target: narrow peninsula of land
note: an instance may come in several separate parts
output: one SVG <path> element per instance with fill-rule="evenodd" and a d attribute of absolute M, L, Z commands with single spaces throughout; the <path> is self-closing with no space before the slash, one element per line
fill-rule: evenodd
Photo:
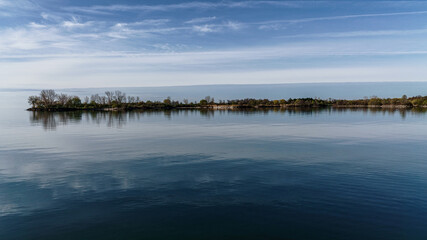
<path fill-rule="evenodd" d="M 308 108 L 329 107 L 354 107 L 365 108 L 369 107 L 382 108 L 404 108 L 427 107 L 427 96 L 417 96 L 408 98 L 405 94 L 400 98 L 379 98 L 375 96 L 368 98 L 353 100 L 311 98 L 283 99 L 276 100 L 262 99 L 249 99 L 223 100 L 217 101 L 209 96 L 199 101 L 191 102 L 186 99 L 179 101 L 173 100 L 169 97 L 161 101 L 143 101 L 138 97 L 128 96 L 124 93 L 120 91 L 107 91 L 103 97 L 97 94 L 81 99 L 77 96 L 71 96 L 63 93 L 58 94 L 53 90 L 42 90 L 38 96 L 29 96 L 28 103 L 32 106 L 26 110 L 33 111 L 71 111 L 82 110 L 105 111 L 114 111 L 155 109 L 159 110 L 166 109 L 207 109 L 218 110 L 254 108 L 281 108 L 304 107 Z"/>

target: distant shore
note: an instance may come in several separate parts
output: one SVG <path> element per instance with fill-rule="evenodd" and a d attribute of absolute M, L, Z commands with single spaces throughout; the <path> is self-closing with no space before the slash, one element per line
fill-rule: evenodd
<path fill-rule="evenodd" d="M 296 108 L 325 108 L 329 107 L 336 108 L 374 108 L 397 109 L 407 109 L 414 108 L 413 106 L 399 105 L 336 105 L 314 106 L 292 105 L 281 105 L 277 106 L 273 105 L 267 106 L 251 106 L 229 105 L 208 105 L 204 106 L 188 106 L 184 107 L 180 106 L 171 106 L 144 107 L 145 106 L 137 107 L 126 107 L 120 108 L 118 107 L 114 108 L 110 107 L 104 108 L 88 108 L 82 107 L 78 108 L 72 107 L 62 107 L 40 108 L 28 108 L 27 111 L 49 111 L 53 112 L 68 111 L 121 111 L 144 110 L 188 110 L 192 109 L 209 110 L 233 110 L 256 109 L 275 109 L 279 108 L 283 109 Z M 427 108 L 427 106 L 416 106 L 418 107 Z"/>
<path fill-rule="evenodd" d="M 142 110 L 160 110 L 183 109 L 231 110 L 242 109 L 288 108 L 322 108 L 326 107 L 341 108 L 387 108 L 391 109 L 422 108 L 427 108 L 427 96 L 418 96 L 408 98 L 405 94 L 400 98 L 380 98 L 373 96 L 369 98 L 353 100 L 309 98 L 284 99 L 274 100 L 245 98 L 247 99 L 225 100 L 216 101 L 210 95 L 199 101 L 193 102 L 186 100 L 178 101 L 167 98 L 162 101 L 143 101 L 138 97 L 128 96 L 120 91 L 110 92 L 105 92 L 105 96 L 101 96 L 97 94 L 86 97 L 83 100 L 76 96 L 71 96 L 64 94 L 58 94 L 53 90 L 42 90 L 38 96 L 30 96 L 27 101 L 31 106 L 27 111 L 119 111 Z"/>

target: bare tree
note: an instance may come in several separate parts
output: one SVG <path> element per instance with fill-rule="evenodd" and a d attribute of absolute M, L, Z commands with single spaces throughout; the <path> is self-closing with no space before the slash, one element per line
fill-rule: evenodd
<path fill-rule="evenodd" d="M 108 104 L 111 104 L 114 99 L 114 93 L 109 91 L 106 91 L 105 93 L 107 98 L 106 99 Z"/>
<path fill-rule="evenodd" d="M 108 99 L 104 96 L 100 97 L 100 103 L 104 105 L 106 104 L 107 100 Z"/>
<path fill-rule="evenodd" d="M 37 107 L 40 102 L 40 97 L 36 96 L 30 96 L 28 99 L 28 103 L 33 106 L 31 107 L 33 108 Z"/>
<path fill-rule="evenodd" d="M 126 94 L 121 92 L 122 91 L 116 90 L 115 93 L 116 100 L 118 104 L 125 103 L 126 99 Z"/>
<path fill-rule="evenodd" d="M 128 103 L 135 103 L 135 97 L 131 96 L 128 96 Z"/>
<path fill-rule="evenodd" d="M 50 89 L 51 90 L 42 90 L 40 94 L 40 98 L 42 103 L 46 106 L 53 105 L 55 101 L 56 97 L 56 94 L 54 90 Z"/>
<path fill-rule="evenodd" d="M 96 95 L 91 95 L 90 102 L 95 102 L 93 103 L 101 104 L 101 96 L 100 98 L 99 94 L 94 94 Z"/>
<path fill-rule="evenodd" d="M 211 101 L 211 97 L 209 96 L 207 96 L 203 99 L 207 101 L 207 103 L 210 103 Z"/>
<path fill-rule="evenodd" d="M 64 105 L 62 106 L 66 105 L 70 98 L 67 94 L 62 94 L 64 93 L 57 95 L 58 102 L 62 105 Z"/>

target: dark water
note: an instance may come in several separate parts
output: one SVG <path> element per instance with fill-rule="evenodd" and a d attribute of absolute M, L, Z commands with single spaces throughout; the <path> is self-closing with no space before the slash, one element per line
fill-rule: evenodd
<path fill-rule="evenodd" d="M 201 112 L 190 111 L 108 113 L 35 113 L 23 111 L 22 96 L 28 93 L 2 93 L 0 100 L 8 99 L 8 104 L 3 104 L 0 120 L 0 239 L 334 239 L 427 239 L 427 115 L 424 111 L 349 110 L 232 111 Z"/>

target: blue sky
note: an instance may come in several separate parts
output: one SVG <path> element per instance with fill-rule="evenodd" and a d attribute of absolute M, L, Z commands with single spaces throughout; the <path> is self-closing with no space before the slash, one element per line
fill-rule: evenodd
<path fill-rule="evenodd" d="M 334 82 L 427 81 L 427 1 L 163 1 L 63 0 L 0 0 L 0 88 L 41 88 L 159 86 L 221 84 L 257 84 L 280 83 Z"/>

